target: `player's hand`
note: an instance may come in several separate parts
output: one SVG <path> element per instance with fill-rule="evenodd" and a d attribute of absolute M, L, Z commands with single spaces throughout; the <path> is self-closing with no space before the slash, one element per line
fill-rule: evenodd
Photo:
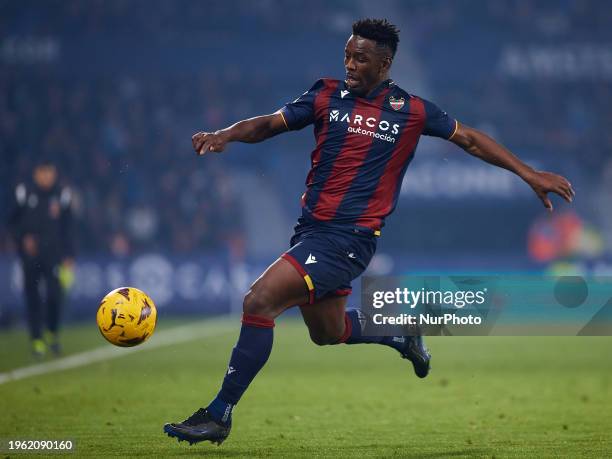
<path fill-rule="evenodd" d="M 556 193 L 568 202 L 572 202 L 575 192 L 570 182 L 564 177 L 553 173 L 541 171 L 534 171 L 526 180 L 541 200 L 546 208 L 552 212 L 553 210 L 553 206 L 551 201 L 548 196 L 549 191 L 550 192 Z"/>
<path fill-rule="evenodd" d="M 198 155 L 203 155 L 210 151 L 211 152 L 219 153 L 223 151 L 228 140 L 224 132 L 222 131 L 217 131 L 213 133 L 199 132 L 192 136 L 192 144 L 195 151 Z"/>

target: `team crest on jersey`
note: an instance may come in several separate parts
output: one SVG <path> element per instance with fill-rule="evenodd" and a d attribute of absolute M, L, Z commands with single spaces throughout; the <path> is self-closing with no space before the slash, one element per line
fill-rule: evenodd
<path fill-rule="evenodd" d="M 397 111 L 401 109 L 404 106 L 405 102 L 404 98 L 402 96 L 401 98 L 397 99 L 392 96 L 389 97 L 389 102 L 392 108 Z"/>

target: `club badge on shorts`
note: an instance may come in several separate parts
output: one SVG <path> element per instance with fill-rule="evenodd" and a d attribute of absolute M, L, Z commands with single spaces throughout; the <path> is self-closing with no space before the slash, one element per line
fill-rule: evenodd
<path fill-rule="evenodd" d="M 397 99 L 392 96 L 389 97 L 389 102 L 392 108 L 397 111 L 401 109 L 404 106 L 405 102 L 404 98 L 402 96 L 401 98 Z"/>

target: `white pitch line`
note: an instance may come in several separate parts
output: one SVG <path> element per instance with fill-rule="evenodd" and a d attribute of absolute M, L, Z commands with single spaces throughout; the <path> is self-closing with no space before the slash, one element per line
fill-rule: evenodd
<path fill-rule="evenodd" d="M 49 362 L 19 368 L 0 374 L 0 384 L 11 382 L 31 377 L 74 368 L 129 355 L 138 352 L 145 351 L 202 338 L 216 336 L 233 331 L 238 331 L 240 324 L 237 320 L 235 324 L 226 319 L 220 320 L 215 319 L 178 327 L 157 333 L 147 342 L 140 346 L 125 348 L 121 348 L 110 345 L 68 356 Z"/>

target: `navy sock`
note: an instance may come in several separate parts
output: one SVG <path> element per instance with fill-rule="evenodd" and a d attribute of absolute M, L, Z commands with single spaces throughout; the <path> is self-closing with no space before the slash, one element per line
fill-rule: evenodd
<path fill-rule="evenodd" d="M 405 340 L 403 337 L 381 336 L 364 336 L 363 331 L 366 321 L 366 316 L 361 310 L 355 309 L 346 310 L 345 317 L 345 333 L 340 341 L 346 344 L 358 344 L 367 343 L 380 344 L 392 347 L 395 349 L 400 350 L 405 346 Z"/>
<path fill-rule="evenodd" d="M 207 408 L 212 418 L 221 423 L 226 424 L 231 423 L 231 412 L 259 371 L 267 361 L 272 348 L 274 321 L 265 317 L 247 314 L 243 314 L 240 336 L 232 352 L 227 371 L 220 391 Z"/>

